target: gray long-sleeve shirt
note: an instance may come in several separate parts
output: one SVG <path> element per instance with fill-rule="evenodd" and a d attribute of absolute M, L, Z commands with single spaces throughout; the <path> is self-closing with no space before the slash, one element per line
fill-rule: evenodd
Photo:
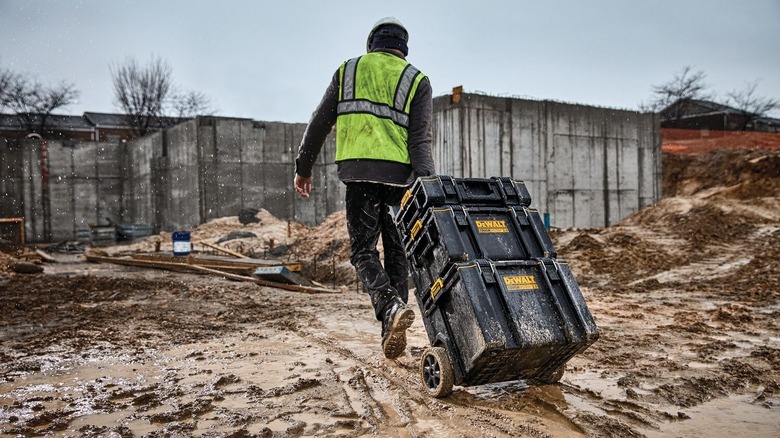
<path fill-rule="evenodd" d="M 343 182 L 357 181 L 374 182 L 395 185 L 408 185 L 415 177 L 434 175 L 435 171 L 432 155 L 432 135 L 431 131 L 432 105 L 432 89 L 429 81 L 426 77 L 420 83 L 411 102 L 407 143 L 411 164 L 372 160 L 352 160 L 340 162 L 338 168 L 338 176 Z M 310 178 L 314 164 L 327 136 L 336 122 L 339 91 L 339 72 L 337 69 L 320 103 L 312 115 L 301 142 L 296 160 L 296 174 Z"/>

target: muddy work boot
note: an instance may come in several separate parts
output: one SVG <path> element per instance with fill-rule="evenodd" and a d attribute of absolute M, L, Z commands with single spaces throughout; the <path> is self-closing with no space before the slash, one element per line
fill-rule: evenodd
<path fill-rule="evenodd" d="M 415 317 L 415 313 L 400 301 L 392 304 L 385 314 L 382 324 L 382 347 L 385 357 L 390 359 L 394 359 L 400 356 L 404 352 L 406 345 L 406 331 L 411 325 Z"/>

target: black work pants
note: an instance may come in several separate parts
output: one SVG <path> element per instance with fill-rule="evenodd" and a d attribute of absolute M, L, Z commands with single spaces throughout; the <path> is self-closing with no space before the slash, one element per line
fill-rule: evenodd
<path fill-rule="evenodd" d="M 405 304 L 408 299 L 408 267 L 402 243 L 391 216 L 390 207 L 399 205 L 406 188 L 375 183 L 351 182 L 346 184 L 346 219 L 352 254 L 350 260 L 371 299 L 375 314 L 378 320 L 382 320 L 384 309 L 399 297 Z M 381 263 L 377 246 L 380 234 L 382 238 L 384 257 L 384 267 Z"/>

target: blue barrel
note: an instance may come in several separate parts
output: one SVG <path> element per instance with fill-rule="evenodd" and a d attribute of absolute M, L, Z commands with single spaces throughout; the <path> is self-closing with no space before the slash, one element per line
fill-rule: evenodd
<path fill-rule="evenodd" d="M 172 233 L 173 243 L 173 252 L 174 256 L 187 256 L 191 253 L 190 231 L 176 231 Z"/>

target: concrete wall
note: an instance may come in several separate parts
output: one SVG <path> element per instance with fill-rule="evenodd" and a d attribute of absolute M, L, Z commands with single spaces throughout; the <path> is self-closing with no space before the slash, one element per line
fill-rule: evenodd
<path fill-rule="evenodd" d="M 635 211 L 661 198 L 661 165 L 659 121 L 654 114 L 551 102 L 464 94 L 458 104 L 451 104 L 450 95 L 436 98 L 434 104 L 434 152 L 438 173 L 462 177 L 508 176 L 525 181 L 533 197 L 532 207 L 550 215 L 551 225 L 557 227 L 599 227 L 611 225 Z"/>
<path fill-rule="evenodd" d="M 124 176 L 123 205 L 121 216 L 124 222 L 133 223 L 143 223 L 152 224 L 157 222 L 157 206 L 160 196 L 160 186 L 159 163 L 163 148 L 163 133 L 157 132 L 145 137 L 135 140 L 130 144 L 121 145 L 124 151 L 124 164 L 122 168 Z"/>
<path fill-rule="evenodd" d="M 22 147 L 17 140 L 0 139 L 0 192 L 2 195 L 0 198 L 0 217 L 23 217 L 25 201 L 22 182 L 23 178 L 22 170 L 23 166 L 22 155 Z"/>
<path fill-rule="evenodd" d="M 125 222 L 150 223 L 158 230 L 188 229 L 215 218 L 238 215 L 242 208 L 264 208 L 278 218 L 294 220 L 312 225 L 324 219 L 328 215 L 344 208 L 344 186 L 338 181 L 333 160 L 335 149 L 333 136 L 328 138 L 314 170 L 315 196 L 305 199 L 298 197 L 293 188 L 294 159 L 306 125 L 255 121 L 248 119 L 202 117 L 178 125 L 163 132 L 127 143 L 128 162 L 134 163 L 125 177 L 130 183 L 125 189 Z"/>
<path fill-rule="evenodd" d="M 188 229 L 215 218 L 237 215 L 243 207 L 264 208 L 280 219 L 289 219 L 311 225 L 344 208 L 345 187 L 336 176 L 334 134 L 329 135 L 314 169 L 314 194 L 306 200 L 296 195 L 293 188 L 294 159 L 306 125 L 232 118 L 202 117 L 124 144 L 85 142 L 48 142 L 49 183 L 43 184 L 40 143 L 34 140 L 0 141 L 0 187 L 4 192 L 0 204 L 0 217 L 24 216 L 28 241 L 68 240 L 90 224 L 107 224 L 106 218 L 120 222 L 150 224 L 155 231 Z M 661 198 L 660 125 L 655 115 L 561 103 L 465 94 L 457 105 L 450 104 L 450 95 L 434 99 L 434 156 L 439 174 L 461 177 L 508 176 L 525 181 L 533 197 L 533 207 L 550 216 L 553 227 L 604 227 Z"/>
<path fill-rule="evenodd" d="M 0 216 L 20 216 L 25 218 L 25 232 L 27 241 L 60 241 L 74 238 L 78 230 L 89 229 L 89 224 L 107 224 L 109 220 L 118 220 L 121 215 L 121 205 L 123 196 L 122 151 L 116 143 L 72 142 L 48 141 L 44 143 L 34 140 L 19 140 L 1 143 L 4 147 L 0 156 L 0 184 L 3 189 L 3 197 L 0 203 Z"/>

